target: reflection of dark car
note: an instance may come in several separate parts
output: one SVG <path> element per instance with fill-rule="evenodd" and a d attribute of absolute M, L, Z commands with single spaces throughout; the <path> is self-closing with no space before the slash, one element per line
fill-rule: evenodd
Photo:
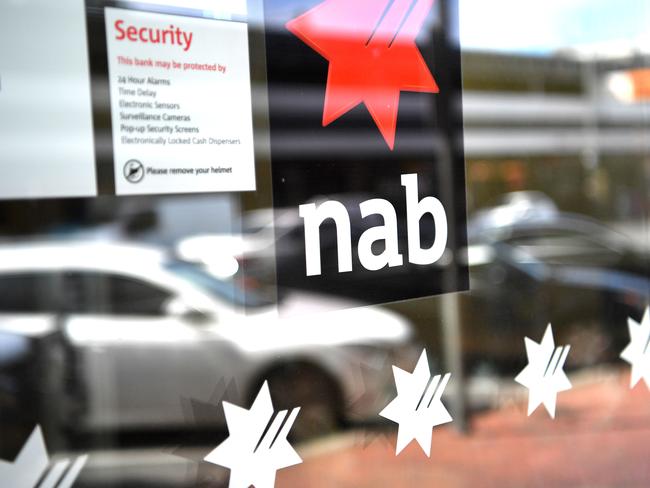
<path fill-rule="evenodd" d="M 639 319 L 650 295 L 649 254 L 635 250 L 626 238 L 587 218 L 563 213 L 549 213 L 510 221 L 504 224 L 484 224 L 470 225 L 470 242 L 469 255 L 472 289 L 463 312 L 465 350 L 468 358 L 499 360 L 502 364 L 520 361 L 523 336 L 541 338 L 547 323 L 553 323 L 557 343 L 572 344 L 570 359 L 574 365 L 616 358 L 628 340 L 627 316 Z"/>

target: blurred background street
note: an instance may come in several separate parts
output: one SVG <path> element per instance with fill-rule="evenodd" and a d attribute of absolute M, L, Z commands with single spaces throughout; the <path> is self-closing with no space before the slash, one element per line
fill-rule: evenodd
<path fill-rule="evenodd" d="M 258 191 L 252 193 L 0 201 L 0 458 L 13 461 L 36 424 L 42 427 L 52 459 L 85 453 L 90 456 L 75 488 L 226 487 L 229 470 L 202 461 L 228 435 L 222 401 L 248 408 L 264 381 L 268 381 L 276 409 L 302 408 L 291 439 L 305 463 L 279 472 L 276 486 L 294 488 L 356 487 L 650 487 L 650 389 L 642 382 L 629 389 L 630 368 L 619 356 L 630 339 L 627 319 L 639 321 L 650 300 L 650 45 L 647 33 L 650 14 L 646 0 L 546 2 L 465 0 L 461 2 L 461 33 L 451 32 L 432 21 L 418 41 L 427 57 L 435 54 L 434 40 L 460 35 L 464 88 L 453 108 L 464 116 L 464 134 L 426 134 L 412 127 L 435 118 L 436 99 L 401 98 L 399 131 L 405 171 L 428 167 L 427 150 L 438 158 L 461 146 L 465 151 L 469 242 L 461 249 L 450 248 L 423 276 L 385 267 L 381 281 L 348 275 L 324 289 L 277 288 L 276 271 L 304 279 L 304 260 L 295 244 L 305 238 L 297 207 L 273 208 L 271 162 L 296 168 L 296 178 L 282 190 L 305 203 L 336 199 L 349 209 L 367 196 L 354 191 L 359 182 L 371 182 L 379 197 L 395 197 L 395 182 L 384 179 L 378 165 L 391 163 L 366 111 L 349 114 L 350 131 L 331 130 L 314 137 L 304 121 L 322 121 L 325 65 L 310 64 L 289 50 L 278 50 L 275 61 L 289 78 L 298 73 L 313 75 L 312 83 L 281 84 L 287 95 L 275 100 L 281 119 L 273 154 L 260 143 Z M 425 347 L 433 375 L 452 371 L 452 380 L 443 398 L 455 422 L 434 429 L 430 460 L 415 443 L 395 457 L 395 426 L 377 415 L 395 395 L 392 365 L 411 371 Z M 552 322 L 557 345 L 572 345 L 566 367 L 574 389 L 559 394 L 555 421 L 541 408 L 527 417 L 527 390 L 513 381 L 526 363 L 525 336 L 538 341 Z M 441 280 L 455 264 L 468 267 L 472 288 L 467 292 L 371 306 L 397 291 L 419 292 L 425 280 Z M 333 172 L 330 181 L 310 181 L 305 166 L 367 161 L 363 171 Z M 336 265 L 334 229 L 323 227 L 323 260 Z M 268 40 L 283 47 L 291 35 L 280 22 L 266 25 Z M 96 144 L 99 158 L 109 155 L 111 134 L 99 128 Z M 354 255 L 358 238 L 369 223 L 351 213 Z M 313 1 L 279 1 L 292 16 L 303 12 Z M 269 130 L 261 122 L 267 107 L 252 107 L 262 141 Z M 333 182 L 341 189 L 334 195 L 318 191 Z M 254 79 L 253 90 L 264 96 L 268 86 Z M 108 124 L 109 112 L 100 107 L 98 117 Z M 423 185 L 440 185 L 433 177 Z"/>

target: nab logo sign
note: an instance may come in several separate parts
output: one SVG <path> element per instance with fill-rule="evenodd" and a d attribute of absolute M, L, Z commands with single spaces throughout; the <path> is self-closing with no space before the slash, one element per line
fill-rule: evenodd
<path fill-rule="evenodd" d="M 265 35 L 269 104 L 272 186 L 276 223 L 276 276 L 280 296 L 291 289 L 317 294 L 319 306 L 336 308 L 408 300 L 469 289 L 463 124 L 461 60 L 458 36 L 458 0 L 293 0 L 289 10 L 285 0 L 264 0 L 264 14 L 268 25 L 285 25 L 285 29 L 268 29 Z"/>
<path fill-rule="evenodd" d="M 437 198 L 430 196 L 420 200 L 418 193 L 418 178 L 416 174 L 401 175 L 402 185 L 405 189 L 408 245 L 408 259 L 411 264 L 422 265 L 432 265 L 442 257 L 447 245 L 448 229 L 446 212 L 442 204 Z M 321 249 L 320 228 L 325 220 L 332 219 L 335 223 L 338 254 L 338 269 L 340 273 L 353 272 L 351 225 L 348 211 L 342 203 L 335 201 L 329 201 L 318 205 L 313 203 L 300 206 L 300 217 L 304 219 L 306 264 L 307 277 L 321 275 Z M 361 235 L 357 245 L 359 261 L 366 270 L 376 271 L 386 267 L 396 267 L 404 265 L 404 257 L 399 251 L 399 243 L 397 214 L 395 208 L 389 201 L 382 199 L 370 199 L 359 204 L 362 219 L 376 214 L 383 218 L 385 224 L 368 229 Z M 434 242 L 429 248 L 423 249 L 421 245 L 420 222 L 424 214 L 429 214 L 434 220 L 436 233 Z M 373 252 L 373 244 L 380 241 L 384 244 L 384 251 L 379 254 Z"/>

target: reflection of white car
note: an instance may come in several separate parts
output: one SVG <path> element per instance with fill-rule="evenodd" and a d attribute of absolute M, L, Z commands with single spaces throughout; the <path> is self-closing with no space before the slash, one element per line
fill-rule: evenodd
<path fill-rule="evenodd" d="M 176 244 L 176 252 L 181 259 L 203 265 L 215 276 L 226 278 L 235 275 L 239 270 L 239 265 L 242 261 L 254 259 L 262 269 L 250 270 L 258 277 L 271 273 L 275 262 L 276 252 L 281 251 L 292 253 L 303 237 L 302 222 L 296 209 L 259 209 L 248 212 L 242 220 L 242 231 L 240 235 L 224 234 L 203 234 L 185 238 Z M 283 241 L 283 248 L 278 250 L 275 243 L 279 240 Z M 215 254 L 215 249 L 220 251 Z"/>
<path fill-rule="evenodd" d="M 303 405 L 302 422 L 325 423 L 344 418 L 366 418 L 376 415 L 382 405 L 378 404 L 392 385 L 391 363 L 414 355 L 410 325 L 401 317 L 379 308 L 357 308 L 319 314 L 320 308 L 332 308 L 331 299 L 312 295 L 287 296 L 282 309 L 290 317 L 281 319 L 276 307 L 217 279 L 194 265 L 168 259 L 165 253 L 154 248 L 109 244 L 63 243 L 0 247 L 0 332 L 23 333 L 34 330 L 33 316 L 60 317 L 61 335 L 74 360 L 74 388 L 66 387 L 64 391 L 75 391 L 68 420 L 80 429 L 187 426 L 187 414 L 181 407 L 182 397 L 207 401 L 221 380 L 234 381 L 239 395 L 228 400 L 247 405 L 263 381 L 268 379 L 277 404 L 291 403 Z M 22 313 L 25 320 L 15 319 Z"/>

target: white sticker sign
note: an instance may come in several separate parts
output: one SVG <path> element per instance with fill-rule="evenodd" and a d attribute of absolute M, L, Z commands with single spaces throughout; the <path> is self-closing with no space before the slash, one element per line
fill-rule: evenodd
<path fill-rule="evenodd" d="M 85 197 L 96 195 L 95 153 L 84 1 L 80 0 L 53 2 L 49 0 L 23 0 L 12 2 L 2 2 L 0 9 L 0 200 L 32 198 Z"/>
<path fill-rule="evenodd" d="M 186 193 L 224 191 L 255 191 L 255 173 L 248 31 L 247 23 L 105 8 L 107 38 L 116 194 Z"/>

